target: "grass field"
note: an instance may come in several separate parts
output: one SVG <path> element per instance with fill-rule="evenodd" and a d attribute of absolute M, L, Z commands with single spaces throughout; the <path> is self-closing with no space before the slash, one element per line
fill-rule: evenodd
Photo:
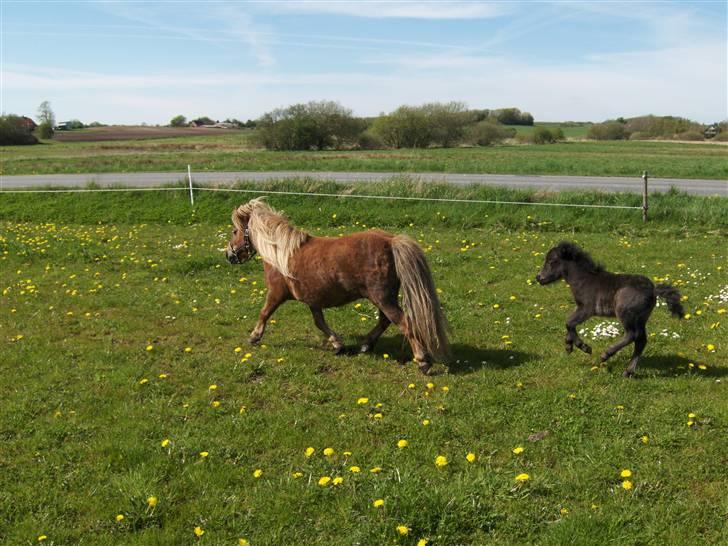
<path fill-rule="evenodd" d="M 638 176 L 647 169 L 654 177 L 728 179 L 728 147 L 719 145 L 637 141 L 631 142 L 570 142 L 547 145 L 505 145 L 492 147 L 412 150 L 340 151 L 310 152 L 271 152 L 252 147 L 250 132 L 240 132 L 229 135 L 103 142 L 53 142 L 42 145 L 3 148 L 2 174 L 8 175 L 60 173 L 162 171 L 186 171 L 188 163 L 192 165 L 193 171 L 267 171 L 274 170 L 424 172 L 591 175 L 600 176 Z"/>
<path fill-rule="evenodd" d="M 509 127 L 516 129 L 518 134 L 531 135 L 536 127 L 544 127 L 548 129 L 561 129 L 564 135 L 568 139 L 585 139 L 591 123 L 585 122 L 568 123 L 566 124 L 558 122 L 541 122 L 531 126 L 514 125 Z"/>
<path fill-rule="evenodd" d="M 728 201 L 671 194 L 654 197 L 654 221 L 643 226 L 638 211 L 380 202 L 273 196 L 269 200 L 310 233 L 336 235 L 376 226 L 411 235 L 425 247 L 452 331 L 453 361 L 428 378 L 398 360 L 409 356 L 398 333 L 390 328 L 372 355 L 333 356 L 302 305 L 291 301 L 278 310 L 260 347 L 245 344 L 265 294 L 260 261 L 230 267 L 219 250 L 227 243 L 230 211 L 244 196 L 201 192 L 192 211 L 184 193 L 136 194 L 0 195 L 1 372 L 6 383 L 0 395 L 0 544 L 75 544 L 256 544 L 432 544 L 668 544 L 726 543 L 728 423 L 726 344 Z M 543 288 L 532 281 L 549 246 L 564 238 L 576 240 L 613 270 L 639 272 L 673 282 L 683 292 L 690 320 L 672 320 L 663 306 L 656 309 L 648 326 L 650 337 L 636 381 L 621 378 L 630 350 L 615 355 L 611 368 L 598 365 L 597 356 L 563 353 L 563 322 L 572 305 L 564 283 Z M 329 322 L 351 345 L 374 325 L 374 308 L 365 302 L 326 312 Z M 406 186 L 395 182 L 376 191 L 446 196 L 523 199 L 537 196 L 501 190 Z M 550 199 L 631 204 L 632 196 L 573 195 Z M 585 337 L 597 354 L 613 339 L 591 339 L 602 318 L 587 321 Z M 351 191 L 338 185 L 315 184 L 308 190 Z M 266 187 L 288 190 L 300 181 Z"/>

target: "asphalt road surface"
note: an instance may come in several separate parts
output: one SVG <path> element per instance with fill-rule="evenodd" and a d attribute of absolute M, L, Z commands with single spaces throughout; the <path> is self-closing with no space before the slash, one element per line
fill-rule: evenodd
<path fill-rule="evenodd" d="M 383 181 L 395 176 L 406 176 L 413 179 L 431 182 L 444 182 L 458 185 L 481 184 L 514 188 L 525 188 L 553 192 L 567 190 L 595 190 L 609 192 L 642 193 L 642 181 L 640 177 L 602 177 L 473 174 L 438 173 L 347 172 L 276 171 L 272 172 L 197 172 L 192 175 L 193 183 L 222 185 L 242 181 L 258 182 L 293 177 L 304 177 L 328 180 L 344 183 Z M 0 189 L 38 189 L 51 186 L 83 187 L 92 182 L 101 186 L 154 187 L 188 180 L 185 172 L 141 172 L 134 173 L 68 174 L 12 176 L 0 176 Z M 728 196 L 728 180 L 649 178 L 649 192 L 666 191 L 673 187 L 691 194 Z"/>

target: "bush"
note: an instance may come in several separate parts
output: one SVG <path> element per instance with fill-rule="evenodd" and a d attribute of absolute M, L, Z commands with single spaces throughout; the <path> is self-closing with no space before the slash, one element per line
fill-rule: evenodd
<path fill-rule="evenodd" d="M 482 146 L 486 146 L 502 142 L 508 138 L 512 138 L 517 134 L 515 129 L 496 124 L 489 121 L 482 121 L 469 127 L 466 136 L 466 141 L 471 144 Z"/>
<path fill-rule="evenodd" d="M 431 103 L 416 107 L 403 105 L 398 108 L 390 114 L 378 116 L 374 121 L 370 130 L 380 138 L 385 145 L 392 148 L 426 148 L 433 144 L 445 147 L 455 146 L 465 137 L 466 127 L 476 119 L 476 112 L 467 110 L 463 103 L 455 102 L 448 103 Z"/>
<path fill-rule="evenodd" d="M 686 131 L 678 134 L 673 137 L 677 140 L 692 141 L 701 141 L 705 140 L 703 133 L 698 131 L 690 130 L 692 131 Z"/>
<path fill-rule="evenodd" d="M 642 132 L 650 138 L 672 138 L 678 134 L 690 131 L 695 131 L 699 132 L 703 129 L 701 125 L 688 119 L 671 116 L 656 116 L 650 115 L 631 118 L 626 121 L 626 129 L 628 133 L 637 132 Z"/>
<path fill-rule="evenodd" d="M 54 134 L 54 129 L 52 123 L 47 121 L 38 125 L 38 131 L 41 139 L 51 139 Z"/>
<path fill-rule="evenodd" d="M 365 121 L 352 117 L 352 112 L 338 103 L 331 101 L 313 101 L 306 104 L 297 104 L 284 109 L 277 109 L 263 115 L 257 123 L 259 140 L 267 149 L 282 150 L 302 150 L 334 148 L 339 149 L 355 145 L 359 136 L 365 127 Z"/>
<path fill-rule="evenodd" d="M 490 112 L 490 117 L 495 118 L 500 123 L 506 125 L 518 125 L 533 126 L 534 122 L 533 116 L 527 112 L 522 112 L 517 108 L 506 108 L 502 109 L 494 110 Z"/>
<path fill-rule="evenodd" d="M 550 129 L 543 127 L 536 127 L 533 132 L 532 139 L 535 144 L 541 144 L 554 143 L 565 139 L 563 132 L 560 128 Z"/>
<path fill-rule="evenodd" d="M 0 116 L 0 145 L 26 145 L 37 144 L 38 140 L 24 124 L 20 116 L 11 115 Z"/>
<path fill-rule="evenodd" d="M 721 131 L 721 132 L 711 139 L 710 138 L 711 141 L 726 142 L 728 141 L 728 131 Z"/>
<path fill-rule="evenodd" d="M 595 124 L 590 127 L 587 133 L 587 138 L 595 140 L 621 140 L 629 138 L 629 131 L 627 131 L 625 124 L 615 121 Z"/>
<path fill-rule="evenodd" d="M 386 148 L 383 142 L 379 136 L 369 130 L 367 130 L 360 134 L 357 140 L 357 148 L 364 150 L 373 150 Z"/>

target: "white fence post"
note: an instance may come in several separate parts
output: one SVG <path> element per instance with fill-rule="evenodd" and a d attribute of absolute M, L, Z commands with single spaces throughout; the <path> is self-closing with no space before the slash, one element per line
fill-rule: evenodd
<path fill-rule="evenodd" d="M 189 189 L 190 201 L 192 206 L 194 206 L 193 187 L 192 182 L 191 171 L 191 167 L 188 163 L 188 173 Z"/>

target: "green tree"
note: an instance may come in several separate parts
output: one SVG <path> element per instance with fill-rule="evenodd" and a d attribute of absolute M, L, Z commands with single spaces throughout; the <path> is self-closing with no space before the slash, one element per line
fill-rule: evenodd
<path fill-rule="evenodd" d="M 39 120 L 38 128 L 40 137 L 44 139 L 49 139 L 53 137 L 54 133 L 55 119 L 55 115 L 52 109 L 49 101 L 43 101 L 38 108 L 38 122 Z"/>
<path fill-rule="evenodd" d="M 38 144 L 37 138 L 31 134 L 31 132 L 23 122 L 23 118 L 16 115 L 4 115 L 0 117 L 0 145 L 19 145 Z"/>
<path fill-rule="evenodd" d="M 170 120 L 170 126 L 173 127 L 180 127 L 185 126 L 187 125 L 187 121 L 185 116 L 181 115 L 177 115 Z"/>

